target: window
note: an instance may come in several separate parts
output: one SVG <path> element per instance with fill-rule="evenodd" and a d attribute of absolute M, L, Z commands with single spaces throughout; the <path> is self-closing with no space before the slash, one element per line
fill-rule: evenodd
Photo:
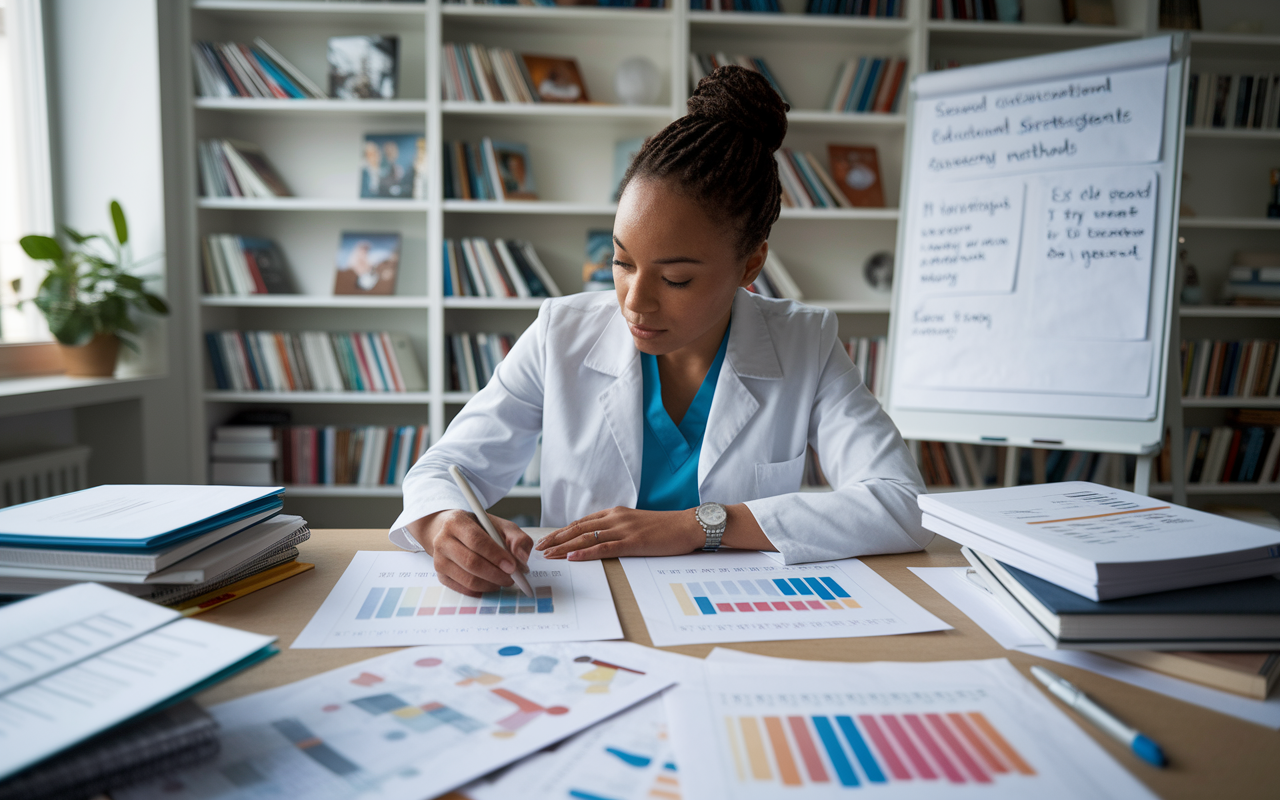
<path fill-rule="evenodd" d="M 48 341 L 51 337 L 40 313 L 30 303 L 19 309 L 16 304 L 21 297 L 30 297 L 40 279 L 43 267 L 27 258 L 17 242 L 25 234 L 53 232 L 52 194 L 40 0 L 0 0 L 0 345 Z"/>

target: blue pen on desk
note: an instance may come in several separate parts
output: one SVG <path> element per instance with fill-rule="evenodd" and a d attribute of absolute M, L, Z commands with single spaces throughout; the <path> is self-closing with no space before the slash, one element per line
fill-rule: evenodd
<path fill-rule="evenodd" d="M 1125 724 L 1086 695 L 1072 684 L 1049 670 L 1039 666 L 1032 666 L 1031 671 L 1034 677 L 1063 702 L 1110 736 L 1129 747 L 1136 755 L 1154 766 L 1163 767 L 1168 763 L 1159 745 L 1143 734 Z"/>

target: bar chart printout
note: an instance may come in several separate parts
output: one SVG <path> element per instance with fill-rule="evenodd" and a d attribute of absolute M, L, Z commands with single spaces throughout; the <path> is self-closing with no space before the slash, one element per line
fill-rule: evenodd
<path fill-rule="evenodd" d="M 681 778 L 690 795 L 715 798 L 848 797 L 856 788 L 887 797 L 1118 798 L 1153 796 L 1003 660 L 922 664 L 820 664 L 780 660 L 716 661 L 714 657 L 705 666 L 705 699 L 687 711 L 680 704 L 695 687 L 682 684 L 671 704 L 677 746 L 682 745 Z"/>
<path fill-rule="evenodd" d="M 699 643 L 853 637 L 944 630 L 951 627 L 918 605 L 857 559 L 784 566 L 761 552 L 734 552 L 658 558 L 625 558 L 621 560 L 655 646 Z"/>
<path fill-rule="evenodd" d="M 536 593 L 530 598 L 513 586 L 472 598 L 440 584 L 430 557 L 423 553 L 359 551 L 339 581 L 292 647 L 317 648 L 462 643 L 564 641 L 621 638 L 621 631 L 601 562 L 550 562 L 536 551 L 530 559 L 529 579 Z"/>
<path fill-rule="evenodd" d="M 293 797 L 314 800 L 413 800 L 437 796 L 542 749 L 654 696 L 681 674 L 670 666 L 678 657 L 628 643 L 589 643 L 520 645 L 462 645 L 405 649 L 212 707 L 222 731 L 222 749 L 216 762 L 112 795 L 118 800 L 276 800 Z"/>

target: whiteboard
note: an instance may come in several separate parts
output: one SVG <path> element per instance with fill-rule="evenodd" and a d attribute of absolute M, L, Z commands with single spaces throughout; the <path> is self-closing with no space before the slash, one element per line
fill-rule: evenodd
<path fill-rule="evenodd" d="M 887 409 L 906 438 L 1140 453 L 1154 452 L 1162 439 L 1172 300 L 1186 67 L 1183 37 L 1163 37 L 919 75 L 912 81 L 891 325 Z"/>

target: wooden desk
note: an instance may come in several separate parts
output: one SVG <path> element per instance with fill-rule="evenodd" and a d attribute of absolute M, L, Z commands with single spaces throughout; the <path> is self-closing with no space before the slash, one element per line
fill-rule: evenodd
<path fill-rule="evenodd" d="M 1070 711 L 1066 712 L 1129 770 L 1163 798 L 1280 798 L 1280 733 L 1061 664 L 1049 666 L 1115 711 L 1120 717 L 1159 741 L 1173 765 L 1163 770 L 1150 767 Z M 324 650 L 293 650 L 287 649 L 326 597 L 357 550 L 394 550 L 383 530 L 321 530 L 300 547 L 302 560 L 314 562 L 316 569 L 206 613 L 200 619 L 278 637 L 282 653 L 199 696 L 208 705 L 269 688 L 391 651 L 387 648 Z M 1040 660 L 1022 653 L 1004 650 L 961 612 L 908 571 L 907 567 L 944 567 L 965 565 L 957 545 L 938 537 L 924 553 L 866 558 L 865 562 L 918 603 L 956 628 L 952 631 L 869 638 L 734 644 L 727 647 L 770 656 L 833 661 L 922 661 L 1007 658 L 1029 678 L 1028 667 Z M 652 646 L 636 602 L 619 563 L 614 558 L 604 562 L 626 640 Z M 714 645 L 690 645 L 664 649 L 703 658 Z"/>

